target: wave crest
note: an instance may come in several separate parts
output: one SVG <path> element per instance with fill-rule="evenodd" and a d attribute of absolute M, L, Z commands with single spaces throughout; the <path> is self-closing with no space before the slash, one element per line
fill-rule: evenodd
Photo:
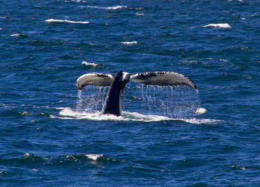
<path fill-rule="evenodd" d="M 98 66 L 98 64 L 85 61 L 82 61 L 82 64 L 86 66 L 90 66 L 94 67 Z"/>
<path fill-rule="evenodd" d="M 80 24 L 89 24 L 89 21 L 75 21 L 64 19 L 65 20 L 61 19 L 54 19 L 50 18 L 52 19 L 46 19 L 45 22 L 50 23 L 65 23 Z"/>
<path fill-rule="evenodd" d="M 87 6 L 87 8 L 101 9 L 106 10 L 116 10 L 120 9 L 129 8 L 127 6 L 123 5 L 117 5 L 113 6 L 106 7 L 98 6 Z"/>
<path fill-rule="evenodd" d="M 127 45 L 134 45 L 139 43 L 136 41 L 124 41 L 119 43 L 122 43 L 120 44 Z"/>
<path fill-rule="evenodd" d="M 202 26 L 205 27 L 211 27 L 218 28 L 229 29 L 232 27 L 227 23 L 215 23 L 213 24 L 209 24 Z"/>

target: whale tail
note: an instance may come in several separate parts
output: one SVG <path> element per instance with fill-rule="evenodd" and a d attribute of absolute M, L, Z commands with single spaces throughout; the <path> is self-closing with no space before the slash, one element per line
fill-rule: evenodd
<path fill-rule="evenodd" d="M 181 74 L 174 72 L 148 72 L 131 74 L 126 72 L 119 71 L 115 76 L 111 74 L 95 73 L 91 73 L 85 74 L 79 77 L 76 82 L 76 87 L 81 91 L 85 86 L 89 85 L 102 86 L 110 86 L 102 112 L 104 114 L 112 114 L 117 116 L 121 115 L 121 111 L 120 100 L 121 94 L 126 84 L 130 81 L 147 85 L 157 85 L 161 86 L 178 85 L 185 85 L 197 90 L 197 86 L 188 78 Z"/>
<path fill-rule="evenodd" d="M 181 74 L 174 72 L 166 72 L 162 71 L 164 72 L 147 72 L 131 74 L 124 72 L 123 71 L 122 76 L 130 76 L 128 81 L 130 81 L 147 85 L 157 85 L 161 86 L 178 85 L 185 85 L 197 90 L 197 86 L 188 78 Z M 89 85 L 102 86 L 109 86 L 113 83 L 115 76 L 111 74 L 97 73 L 88 73 L 79 77 L 76 82 L 76 87 L 80 90 L 82 90 L 85 86 Z"/>

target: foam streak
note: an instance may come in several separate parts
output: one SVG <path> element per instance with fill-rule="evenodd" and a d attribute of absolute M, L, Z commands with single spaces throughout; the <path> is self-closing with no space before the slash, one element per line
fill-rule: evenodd
<path fill-rule="evenodd" d="M 209 24 L 202 26 L 205 27 L 211 27 L 218 28 L 229 29 L 232 27 L 227 23 L 217 23 L 215 24 Z"/>
<path fill-rule="evenodd" d="M 59 19 L 46 19 L 45 22 L 50 23 L 65 23 L 80 24 L 89 24 L 89 21 L 75 21 L 64 19 L 65 20 Z"/>

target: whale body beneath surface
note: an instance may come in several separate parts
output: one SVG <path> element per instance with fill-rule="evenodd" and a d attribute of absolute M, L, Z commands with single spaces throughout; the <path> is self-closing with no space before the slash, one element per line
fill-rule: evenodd
<path fill-rule="evenodd" d="M 130 73 L 119 71 L 116 75 L 100 73 L 88 73 L 81 76 L 76 80 L 76 87 L 81 91 L 85 86 L 89 85 L 102 86 L 110 86 L 102 111 L 103 114 L 110 114 L 118 116 L 122 115 L 121 114 L 121 102 L 120 98 L 123 90 L 126 84 L 130 81 L 147 85 L 169 86 L 170 85 L 185 85 L 197 90 L 197 86 L 188 78 L 181 74 L 174 72 L 164 72 L 166 71 L 158 72 L 154 72 L 134 73 Z"/>

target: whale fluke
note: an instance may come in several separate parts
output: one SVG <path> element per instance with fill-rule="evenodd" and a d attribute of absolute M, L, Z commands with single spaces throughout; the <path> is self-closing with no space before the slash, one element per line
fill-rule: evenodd
<path fill-rule="evenodd" d="M 120 98 L 123 90 L 126 84 L 130 81 L 147 85 L 157 85 L 161 86 L 176 85 L 186 85 L 194 89 L 197 89 L 197 86 L 193 82 L 183 75 L 178 73 L 172 72 L 148 72 L 131 74 L 126 72 L 119 71 L 114 77 L 112 74 L 95 73 L 91 73 L 85 74 L 79 77 L 76 82 L 76 86 L 80 91 L 85 86 L 89 85 L 104 86 L 110 86 L 110 88 L 105 101 L 102 111 L 103 114 L 111 114 L 119 116 L 121 115 L 121 109 Z"/>
<path fill-rule="evenodd" d="M 84 86 L 90 85 L 103 86 L 110 86 L 112 83 L 114 79 L 113 75 L 109 74 L 99 73 L 88 73 L 79 77 L 76 82 L 76 87 L 80 90 L 82 90 Z"/>
<path fill-rule="evenodd" d="M 132 74 L 130 77 L 130 81 L 131 81 L 144 84 L 147 85 L 157 85 L 161 86 L 176 85 L 186 85 L 194 89 L 197 89 L 197 87 L 193 82 L 183 75 L 175 72 L 143 72 L 145 73 L 140 73 Z"/>

